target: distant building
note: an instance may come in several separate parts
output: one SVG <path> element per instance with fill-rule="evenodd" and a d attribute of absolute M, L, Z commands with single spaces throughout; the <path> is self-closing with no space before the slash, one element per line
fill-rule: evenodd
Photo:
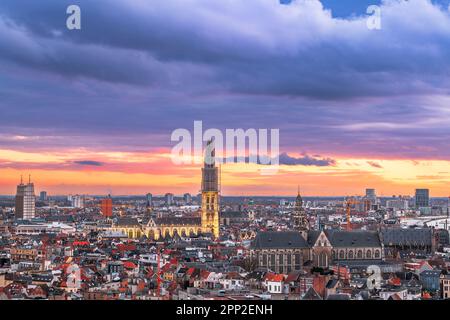
<path fill-rule="evenodd" d="M 47 201 L 48 199 L 47 192 L 45 191 L 41 191 L 40 194 L 39 200 L 42 201 Z"/>
<path fill-rule="evenodd" d="M 191 204 L 192 202 L 192 197 L 189 193 L 185 193 L 183 196 L 183 201 L 184 199 L 185 204 Z"/>
<path fill-rule="evenodd" d="M 169 193 L 165 194 L 165 202 L 167 206 L 172 206 L 174 203 L 174 195 L 172 193 Z"/>
<path fill-rule="evenodd" d="M 147 193 L 146 196 L 146 206 L 148 207 L 152 207 L 153 205 L 153 197 L 151 193 Z"/>
<path fill-rule="evenodd" d="M 376 194 L 376 190 L 374 189 L 369 189 L 371 188 L 367 189 L 366 190 L 366 197 L 369 198 L 375 199 L 377 198 Z"/>
<path fill-rule="evenodd" d="M 409 205 L 408 204 L 408 200 L 407 200 L 400 198 L 396 198 L 398 199 L 387 200 L 386 204 L 386 208 L 396 210 L 404 210 L 408 209 Z"/>
<path fill-rule="evenodd" d="M 377 208 L 378 201 L 376 193 L 376 190 L 370 188 L 365 190 L 365 196 L 359 204 L 360 207 L 359 210 L 362 211 L 376 210 Z"/>
<path fill-rule="evenodd" d="M 421 208 L 425 208 L 430 206 L 429 191 L 429 189 L 416 189 L 415 194 L 415 205 L 417 209 Z"/>
<path fill-rule="evenodd" d="M 101 200 L 100 208 L 103 216 L 107 217 L 111 217 L 112 215 L 112 199 L 109 195 L 107 198 Z"/>
<path fill-rule="evenodd" d="M 75 195 L 70 197 L 71 201 L 71 206 L 75 208 L 84 208 L 84 203 L 85 201 L 84 196 L 80 195 Z"/>
<path fill-rule="evenodd" d="M 34 185 L 30 180 L 28 184 L 23 184 L 23 180 L 17 187 L 17 191 L 15 201 L 15 215 L 16 219 L 31 219 L 35 217 L 35 200 Z"/>

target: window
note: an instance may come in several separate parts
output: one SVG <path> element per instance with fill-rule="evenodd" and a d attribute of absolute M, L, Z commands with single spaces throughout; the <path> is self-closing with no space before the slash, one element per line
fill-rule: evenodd
<path fill-rule="evenodd" d="M 363 251 L 362 250 L 358 250 L 357 254 L 357 258 L 360 259 L 364 258 L 363 257 Z"/>
<path fill-rule="evenodd" d="M 294 259 L 295 259 L 295 263 L 296 265 L 300 265 L 301 263 L 301 258 L 300 254 L 295 254 Z"/>
<path fill-rule="evenodd" d="M 353 255 L 353 251 L 349 251 L 348 253 L 348 257 L 349 259 L 353 259 L 354 253 Z"/>
<path fill-rule="evenodd" d="M 375 252 L 375 258 L 380 258 L 380 252 L 381 251 L 377 250 Z"/>
<path fill-rule="evenodd" d="M 267 266 L 267 254 L 263 254 L 262 257 L 262 264 L 263 266 Z"/>
<path fill-rule="evenodd" d="M 345 254 L 343 250 L 342 249 L 339 253 L 339 257 L 340 259 L 344 259 L 345 258 Z"/>
<path fill-rule="evenodd" d="M 274 266 L 275 266 L 275 254 L 271 254 L 270 258 L 271 260 L 271 265 Z"/>
<path fill-rule="evenodd" d="M 327 267 L 328 265 L 327 260 L 328 260 L 326 255 L 323 251 L 321 254 L 320 252 L 319 259 L 319 267 Z"/>
<path fill-rule="evenodd" d="M 366 254 L 366 258 L 371 259 L 372 257 L 372 255 L 371 250 L 367 250 Z"/>

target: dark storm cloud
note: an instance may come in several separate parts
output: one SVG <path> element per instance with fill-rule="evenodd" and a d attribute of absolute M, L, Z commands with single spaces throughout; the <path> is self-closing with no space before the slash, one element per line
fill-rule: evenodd
<path fill-rule="evenodd" d="M 50 1 L 28 2 L 13 0 L 4 0 L 0 5 L 7 21 L 2 28 L 20 39 L 20 43 L 3 35 L 4 43 L 1 57 L 35 68 L 39 68 L 69 76 L 85 76 L 107 81 L 148 84 L 158 81 L 166 85 L 172 84 L 166 76 L 170 73 L 183 74 L 184 67 L 177 64 L 192 64 L 198 67 L 209 67 L 208 76 L 196 77 L 184 85 L 197 84 L 208 87 L 211 79 L 224 90 L 243 93 L 304 96 L 325 99 L 365 96 L 391 95 L 408 92 L 448 91 L 447 62 L 450 57 L 450 21 L 447 13 L 423 0 L 383 7 L 383 29 L 378 31 L 368 30 L 365 18 L 349 20 L 333 19 L 318 1 L 298 1 L 288 5 L 279 5 L 276 0 L 222 1 L 191 0 L 187 1 L 105 1 L 76 1 L 82 9 L 82 31 L 70 31 L 65 28 L 65 9 L 71 1 Z M 412 27 L 398 19 L 401 15 L 410 17 L 418 23 Z M 418 27 L 420 21 L 427 22 L 431 20 L 436 22 Z M 424 45 L 436 49 L 424 50 Z"/>
<path fill-rule="evenodd" d="M 276 0 L 220 1 L 193 0 L 175 1 L 76 0 L 82 11 L 82 31 L 70 31 L 65 28 L 66 7 L 74 1 L 46 1 L 1 0 L 0 7 L 0 148 L 54 148 L 73 147 L 144 150 L 149 147 L 170 147 L 170 132 L 177 128 L 191 128 L 194 120 L 202 120 L 206 128 L 281 128 L 281 150 L 309 150 L 323 154 L 387 154 L 393 157 L 449 157 L 449 117 L 446 111 L 450 68 L 450 20 L 448 11 L 422 0 L 388 4 L 382 8 L 382 31 L 367 30 L 365 18 L 357 17 L 336 19 L 315 0 L 297 1 L 289 5 L 279 5 Z M 15 140 L 10 135 L 38 136 L 34 139 Z"/>
<path fill-rule="evenodd" d="M 74 161 L 75 164 L 85 166 L 92 166 L 99 167 L 104 165 L 104 163 L 98 161 L 86 160 L 82 160 L 78 161 Z"/>
<path fill-rule="evenodd" d="M 319 155 L 312 156 L 305 154 L 300 157 L 295 157 L 291 156 L 285 152 L 279 154 L 278 160 L 274 158 L 271 159 L 267 156 L 263 156 L 259 157 L 255 154 L 252 159 L 249 157 L 228 157 L 224 159 L 223 163 L 253 163 L 265 165 L 278 163 L 279 165 L 296 166 L 316 166 L 320 167 L 333 166 L 336 164 L 336 160 L 329 158 L 324 158 Z"/>
<path fill-rule="evenodd" d="M 320 158 L 320 156 L 313 156 L 305 155 L 301 157 L 294 157 L 290 156 L 286 153 L 281 153 L 279 159 L 280 164 L 284 165 L 288 165 L 295 166 L 293 165 L 312 166 L 318 166 L 322 167 L 327 166 L 333 166 L 337 163 L 334 159 L 328 158 Z"/>

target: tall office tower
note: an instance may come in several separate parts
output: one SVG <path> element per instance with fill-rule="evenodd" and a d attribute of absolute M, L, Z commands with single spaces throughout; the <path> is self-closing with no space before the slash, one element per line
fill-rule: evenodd
<path fill-rule="evenodd" d="M 429 207 L 430 205 L 429 193 L 429 189 L 416 189 L 415 194 L 415 206 L 418 210 L 418 208 L 422 208 Z"/>
<path fill-rule="evenodd" d="M 183 196 L 183 201 L 184 199 L 185 204 L 191 204 L 192 202 L 192 198 L 190 194 L 189 193 L 185 193 Z"/>
<path fill-rule="evenodd" d="M 148 207 L 152 207 L 153 205 L 152 195 L 151 193 L 147 193 L 146 196 L 146 206 Z"/>
<path fill-rule="evenodd" d="M 205 155 L 204 166 L 202 169 L 202 208 L 201 221 L 203 232 L 211 232 L 217 239 L 219 236 L 219 188 L 218 169 L 215 165 L 215 150 L 214 143 L 211 139 L 207 144 Z"/>
<path fill-rule="evenodd" d="M 107 217 L 111 217 L 112 215 L 112 199 L 110 195 L 108 195 L 108 197 L 104 199 L 101 200 L 100 209 L 101 211 L 103 216 Z"/>
<path fill-rule="evenodd" d="M 366 197 L 371 199 L 375 199 L 377 198 L 376 194 L 376 190 L 374 189 L 366 189 Z"/>
<path fill-rule="evenodd" d="M 165 194 L 165 202 L 167 206 L 172 206 L 174 203 L 174 195 L 172 193 L 169 193 Z"/>
<path fill-rule="evenodd" d="M 48 199 L 47 192 L 45 191 L 41 191 L 40 194 L 39 200 L 42 201 L 47 201 Z"/>
<path fill-rule="evenodd" d="M 72 198 L 71 199 L 72 207 L 77 208 L 84 208 L 84 203 L 85 201 L 84 196 L 80 195 L 75 195 L 70 197 Z"/>
<path fill-rule="evenodd" d="M 17 191 L 15 201 L 15 215 L 16 219 L 31 219 L 35 217 L 35 200 L 34 185 L 35 184 L 31 183 L 31 177 L 28 184 L 24 184 L 22 179 L 20 185 L 17 186 Z"/>

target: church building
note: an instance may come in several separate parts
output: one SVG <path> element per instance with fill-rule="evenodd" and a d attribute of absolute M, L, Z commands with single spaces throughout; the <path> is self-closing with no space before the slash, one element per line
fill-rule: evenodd
<path fill-rule="evenodd" d="M 176 236 L 186 236 L 204 234 L 212 234 L 214 238 L 218 238 L 220 234 L 219 211 L 219 188 L 218 169 L 215 164 L 215 153 L 214 142 L 210 140 L 207 144 L 205 153 L 204 164 L 202 171 L 202 186 L 201 213 L 199 217 L 185 217 L 181 218 L 175 217 L 169 217 L 151 218 L 147 223 L 143 224 L 139 223 L 137 219 L 127 218 L 119 219 L 113 223 L 111 230 L 121 232 L 131 238 L 139 238 L 143 236 L 156 240 Z"/>

